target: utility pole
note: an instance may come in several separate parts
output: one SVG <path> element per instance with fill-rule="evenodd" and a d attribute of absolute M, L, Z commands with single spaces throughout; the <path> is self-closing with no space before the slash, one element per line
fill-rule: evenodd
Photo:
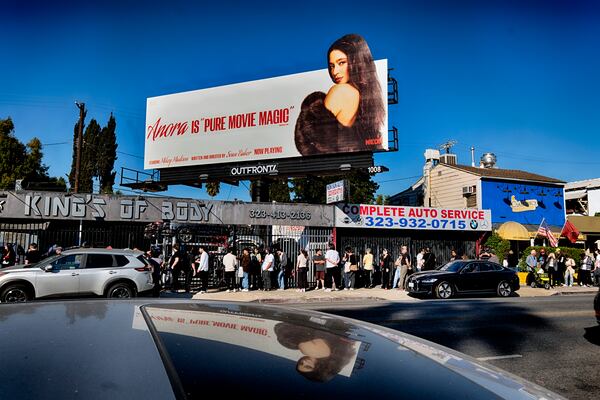
<path fill-rule="evenodd" d="M 74 102 L 79 109 L 80 113 L 78 127 L 78 133 L 76 151 L 76 165 L 75 172 L 74 193 L 78 193 L 79 187 L 79 180 L 81 161 L 82 146 L 83 138 L 82 139 L 83 133 L 83 123 L 85 111 L 85 103 Z"/>

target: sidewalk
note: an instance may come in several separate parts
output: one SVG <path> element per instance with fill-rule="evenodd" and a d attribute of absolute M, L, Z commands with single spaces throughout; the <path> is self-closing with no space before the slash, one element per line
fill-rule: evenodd
<path fill-rule="evenodd" d="M 282 291 L 277 290 L 266 292 L 261 291 L 239 292 L 231 292 L 212 290 L 204 294 L 196 293 L 192 299 L 202 299 L 230 301 L 270 303 L 298 303 L 321 302 L 358 301 L 423 301 L 420 299 L 409 296 L 406 292 L 397 290 L 367 289 L 362 288 L 351 291 L 340 291 L 326 292 L 322 290 L 313 290 L 305 292 L 298 292 L 294 289 L 289 289 Z M 524 285 L 516 294 L 520 297 L 543 297 L 555 295 L 588 294 L 594 294 L 598 292 L 598 288 L 594 287 L 590 288 L 577 286 L 569 287 L 559 287 L 548 290 L 541 288 L 531 288 Z M 473 298 L 489 298 L 487 295 Z M 177 293 L 172 295 L 176 297 Z"/>

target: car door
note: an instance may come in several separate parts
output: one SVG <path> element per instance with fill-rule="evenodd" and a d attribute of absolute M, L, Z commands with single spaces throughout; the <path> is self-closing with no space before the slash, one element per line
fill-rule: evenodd
<path fill-rule="evenodd" d="M 104 288 L 104 284 L 114 276 L 118 274 L 118 268 L 113 255 L 105 253 L 88 253 L 86 259 L 85 266 L 80 273 L 80 292 L 83 294 L 94 294 L 101 295 Z"/>
<path fill-rule="evenodd" d="M 499 274 L 491 263 L 482 262 L 478 264 L 479 276 L 479 290 L 486 291 L 495 291 L 499 282 Z"/>
<path fill-rule="evenodd" d="M 39 273 L 36 279 L 36 297 L 71 295 L 76 295 L 79 291 L 80 274 L 83 258 L 83 254 L 69 254 L 61 257 L 49 264 L 53 269 L 49 271 Z"/>
<path fill-rule="evenodd" d="M 476 291 L 479 290 L 479 285 L 480 275 L 478 269 L 478 262 L 471 262 L 463 267 L 457 277 L 456 285 L 459 291 L 464 292 Z"/>

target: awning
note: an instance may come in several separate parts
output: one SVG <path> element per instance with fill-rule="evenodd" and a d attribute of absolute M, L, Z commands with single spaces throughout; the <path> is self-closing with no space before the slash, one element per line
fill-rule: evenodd
<path fill-rule="evenodd" d="M 530 236 L 529 232 L 526 227 L 519 223 L 512 221 L 503 223 L 498 229 L 497 232 L 499 236 L 506 240 L 529 240 Z"/>
<path fill-rule="evenodd" d="M 584 188 L 583 190 L 565 191 L 565 200 L 573 200 L 582 198 L 586 196 L 587 192 Z"/>
<path fill-rule="evenodd" d="M 566 218 L 579 230 L 580 233 L 585 234 L 591 234 L 593 235 L 600 234 L 600 217 L 586 216 L 577 216 L 571 215 Z"/>

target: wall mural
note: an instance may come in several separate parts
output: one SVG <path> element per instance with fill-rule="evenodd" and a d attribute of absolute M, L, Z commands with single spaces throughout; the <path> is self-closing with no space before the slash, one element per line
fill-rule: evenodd
<path fill-rule="evenodd" d="M 522 183 L 511 181 L 488 180 L 482 179 L 481 184 L 482 208 L 492 210 L 492 223 L 501 223 L 509 221 L 513 221 L 525 224 L 539 225 L 543 219 L 550 225 L 562 227 L 565 221 L 564 198 L 564 191 L 562 187 L 558 186 L 539 184 Z"/>

